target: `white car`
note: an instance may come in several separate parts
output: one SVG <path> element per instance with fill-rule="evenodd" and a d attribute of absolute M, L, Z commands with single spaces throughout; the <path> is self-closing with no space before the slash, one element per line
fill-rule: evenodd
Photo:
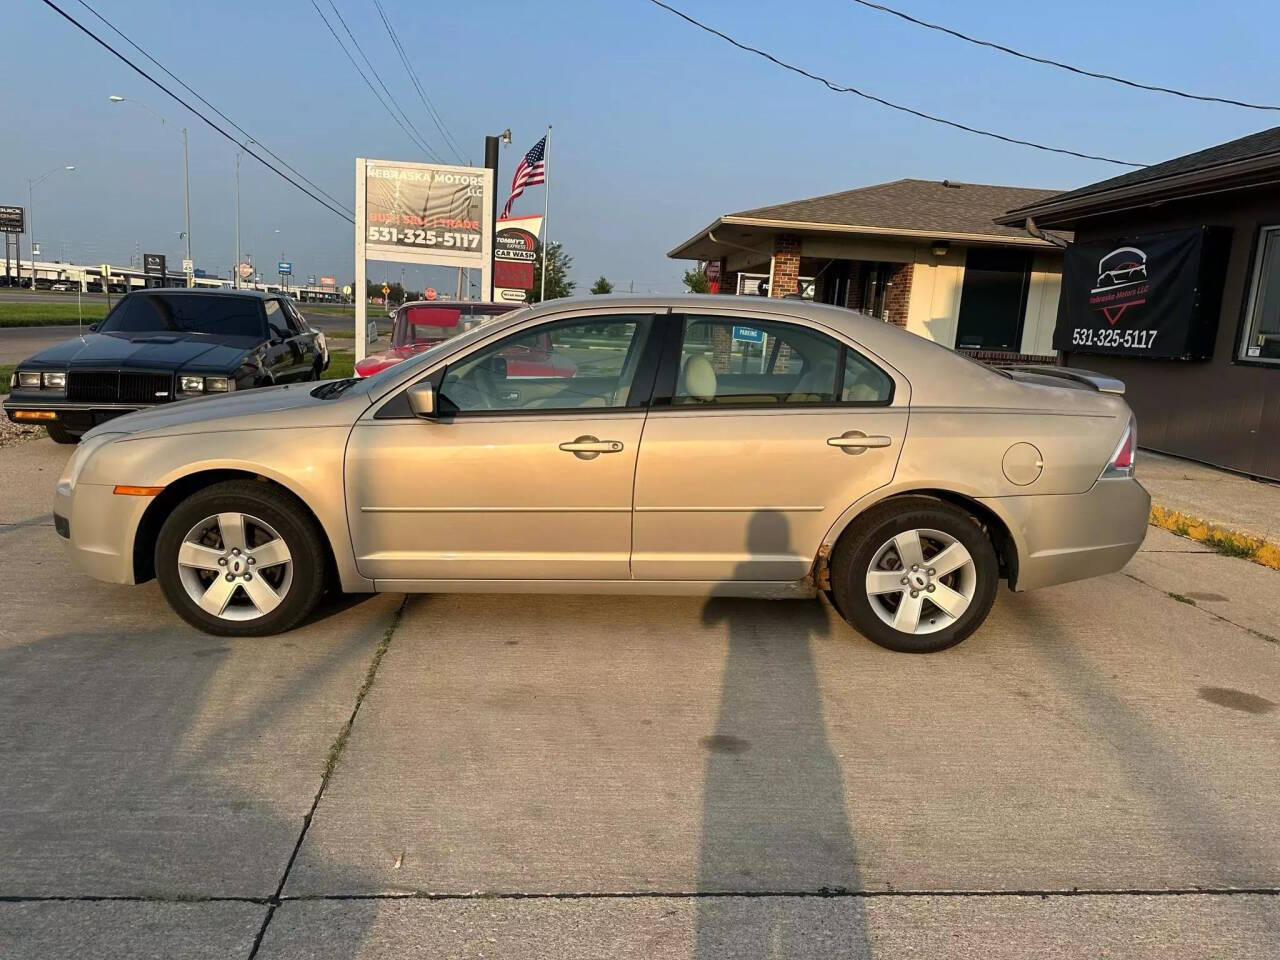
<path fill-rule="evenodd" d="M 51 285 L 51 291 L 66 292 L 72 291 L 75 287 L 71 282 L 57 282 Z"/>

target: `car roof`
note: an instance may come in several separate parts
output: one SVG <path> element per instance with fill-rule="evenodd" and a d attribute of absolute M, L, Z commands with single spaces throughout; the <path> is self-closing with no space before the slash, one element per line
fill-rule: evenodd
<path fill-rule="evenodd" d="M 522 303 L 513 303 L 509 304 L 474 300 L 437 299 L 435 300 L 417 300 L 404 302 L 396 309 L 402 309 L 410 307 L 436 307 L 480 309 L 498 308 L 505 312 L 527 306 Z"/>
<path fill-rule="evenodd" d="M 218 297 L 256 299 L 260 300 L 277 297 L 281 295 L 252 290 L 173 287 L 157 287 L 131 291 L 129 295 L 198 295 Z"/>

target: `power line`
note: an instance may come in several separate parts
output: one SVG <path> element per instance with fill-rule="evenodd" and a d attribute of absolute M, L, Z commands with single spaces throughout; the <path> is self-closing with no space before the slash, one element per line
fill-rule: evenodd
<path fill-rule="evenodd" d="M 347 221 L 354 224 L 354 218 L 293 179 L 233 136 L 198 110 L 90 30 L 83 24 L 58 6 L 51 0 L 41 0 L 50 8 L 114 56 L 225 138 L 239 146 L 265 166 L 292 185 Z"/>
<path fill-rule="evenodd" d="M 398 117 L 392 108 L 373 84 L 342 41 L 330 22 L 315 0 L 311 0 L 312 6 L 320 17 L 354 68 L 390 116 L 412 142 L 431 158 L 439 162 L 440 158 L 435 152 Z"/>
<path fill-rule="evenodd" d="M 826 78 L 784 61 L 769 53 L 741 42 L 717 29 L 701 22 L 660 0 L 648 0 L 653 4 L 671 13 L 695 27 L 713 35 L 744 51 L 757 55 L 784 69 L 822 84 L 834 92 L 851 94 L 897 111 L 967 132 L 1005 142 L 1034 148 L 1043 151 L 1138 168 L 1146 165 L 1103 156 L 1087 154 L 1064 148 L 1055 147 L 978 128 L 930 114 L 899 104 L 850 86 L 839 85 Z"/>
<path fill-rule="evenodd" d="M 84 0 L 76 0 L 88 11 L 118 36 L 159 68 L 163 72 L 248 139 L 258 144 L 266 153 L 307 184 L 344 210 L 351 211 L 344 202 L 333 196 L 303 174 L 229 117 L 173 73 L 143 48 L 120 30 Z"/>
<path fill-rule="evenodd" d="M 398 37 L 392 28 L 380 0 L 372 0 L 393 44 L 434 124 L 459 161 L 464 164 L 467 162 L 457 142 L 452 136 L 440 115 L 428 97 Z"/>
<path fill-rule="evenodd" d="M 1076 74 L 1113 82 L 1138 89 L 1167 94 L 1193 100 L 1231 105 L 1255 110 L 1280 111 L 1280 106 L 1255 103 L 1228 98 L 1190 93 L 1173 88 L 1143 83 L 1117 76 L 1089 70 L 1058 61 L 1029 54 L 1001 44 L 973 37 L 948 27 L 923 20 L 896 9 L 868 0 L 851 0 L 859 5 L 889 14 L 915 25 L 943 33 L 972 44 L 989 48 L 1026 60 L 1062 69 Z"/>
<path fill-rule="evenodd" d="M 387 86 L 366 54 L 337 7 L 334 0 L 328 0 L 330 6 L 348 36 L 373 75 L 389 99 L 420 141 L 425 144 L 426 140 Z"/>

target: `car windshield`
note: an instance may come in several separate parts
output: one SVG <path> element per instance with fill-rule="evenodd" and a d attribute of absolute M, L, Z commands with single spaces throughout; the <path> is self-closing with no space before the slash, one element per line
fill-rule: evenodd
<path fill-rule="evenodd" d="M 188 333 L 235 337 L 260 338 L 264 335 L 261 302 L 251 297 L 190 294 L 136 294 L 124 298 L 102 323 L 99 333 Z"/>
<path fill-rule="evenodd" d="M 434 344 L 470 330 L 512 309 L 503 305 L 476 303 L 472 304 L 406 305 L 397 312 L 392 338 L 393 348 Z"/>

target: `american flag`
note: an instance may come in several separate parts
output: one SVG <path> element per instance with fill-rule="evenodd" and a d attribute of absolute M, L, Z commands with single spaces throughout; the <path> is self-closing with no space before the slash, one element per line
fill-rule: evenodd
<path fill-rule="evenodd" d="M 512 183 L 510 196 L 503 209 L 502 218 L 508 217 L 513 203 L 522 194 L 525 187 L 545 183 L 545 168 L 544 157 L 547 139 L 545 135 L 529 150 L 515 170 Z"/>

